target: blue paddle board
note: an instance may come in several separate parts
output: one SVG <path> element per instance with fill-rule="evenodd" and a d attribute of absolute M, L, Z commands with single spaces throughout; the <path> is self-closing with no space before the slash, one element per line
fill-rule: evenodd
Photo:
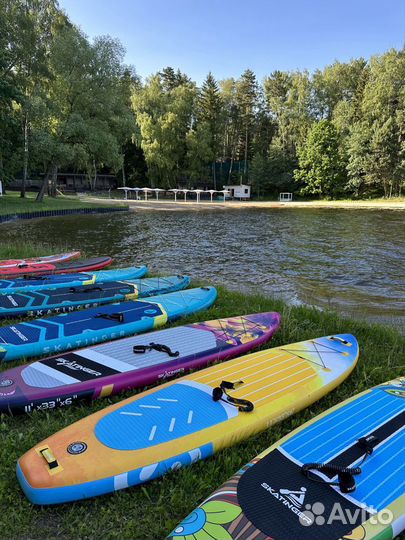
<path fill-rule="evenodd" d="M 133 267 L 105 270 L 88 273 L 51 274 L 40 276 L 30 276 L 28 275 L 21 277 L 6 279 L 0 279 L 0 294 L 8 294 L 21 291 L 36 291 L 49 288 L 62 288 L 68 286 L 77 287 L 97 283 L 104 283 L 114 281 L 130 280 L 140 278 L 146 275 L 147 271 L 147 266 L 137 266 Z"/>
<path fill-rule="evenodd" d="M 7 361 L 38 356 L 44 354 L 50 354 L 78 348 L 151 330 L 179 317 L 191 314 L 210 307 L 216 299 L 217 295 L 216 289 L 212 287 L 202 287 L 151 297 L 147 300 L 141 300 L 116 303 L 47 318 L 38 319 L 0 328 L 0 360 Z"/>
<path fill-rule="evenodd" d="M 190 282 L 190 278 L 186 276 L 168 276 L 162 277 L 141 279 L 128 281 L 117 281 L 77 287 L 69 287 L 45 289 L 38 291 L 19 292 L 10 294 L 0 294 L 0 318 L 9 318 L 27 316 L 43 317 L 53 313 L 67 313 L 79 309 L 88 308 L 117 301 L 132 300 L 139 298 L 172 292 L 186 288 Z"/>
<path fill-rule="evenodd" d="M 248 463 L 190 514 L 169 536 L 170 540 L 199 539 L 222 540 L 265 540 L 271 538 L 277 540 L 392 540 L 405 529 L 405 379 L 398 378 L 361 393 L 332 408 L 295 430 Z"/>

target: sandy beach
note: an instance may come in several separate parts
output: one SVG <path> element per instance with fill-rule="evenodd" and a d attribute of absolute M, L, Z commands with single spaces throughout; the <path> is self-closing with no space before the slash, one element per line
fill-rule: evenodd
<path fill-rule="evenodd" d="M 284 203 L 276 201 L 219 201 L 212 202 L 208 201 L 185 201 L 179 200 L 177 201 L 164 199 L 162 200 L 136 200 L 110 199 L 91 197 L 85 197 L 83 200 L 90 202 L 118 204 L 126 203 L 133 210 L 177 211 L 188 211 L 193 210 L 197 211 L 210 210 L 227 210 L 250 209 L 283 208 L 323 208 L 360 209 L 378 209 L 405 210 L 405 201 L 374 200 L 346 201 L 295 201 Z"/>

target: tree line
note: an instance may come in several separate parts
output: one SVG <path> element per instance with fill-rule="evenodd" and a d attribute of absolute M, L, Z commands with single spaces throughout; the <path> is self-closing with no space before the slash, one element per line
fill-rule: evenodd
<path fill-rule="evenodd" d="M 90 41 L 60 9 L 56 0 L 0 0 L 0 179 L 6 182 L 18 174 L 22 179 L 22 196 L 28 177 L 41 172 L 45 177 L 38 198 L 42 198 L 46 190 L 55 196 L 57 172 L 61 169 L 86 173 L 93 188 L 98 172 L 114 171 L 122 184 L 170 188 L 178 186 L 222 188 L 223 184 L 242 183 L 252 184 L 255 194 L 264 196 L 286 191 L 324 197 L 396 196 L 401 194 L 405 177 L 405 51 L 392 50 L 367 60 L 360 58 L 344 63 L 338 62 L 312 73 L 305 71 L 275 71 L 259 82 L 250 68 L 238 77 L 217 81 L 210 72 L 200 86 L 179 70 L 168 67 L 142 81 L 133 67 L 125 65 L 123 45 L 107 35 Z"/>

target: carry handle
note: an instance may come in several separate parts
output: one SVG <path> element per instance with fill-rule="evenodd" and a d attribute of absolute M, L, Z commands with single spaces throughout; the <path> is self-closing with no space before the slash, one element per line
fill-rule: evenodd
<path fill-rule="evenodd" d="M 57 460 L 53 453 L 49 448 L 45 448 L 45 449 L 40 450 L 40 453 L 47 463 L 50 469 L 54 469 L 55 468 L 59 465 Z"/>
<path fill-rule="evenodd" d="M 175 358 L 179 356 L 180 352 L 178 351 L 172 351 L 169 346 L 168 346 L 164 344 L 159 344 L 151 342 L 149 345 L 134 345 L 133 348 L 133 353 L 138 354 L 142 354 L 146 352 L 147 351 L 154 350 L 165 353 L 170 357 L 171 357 Z"/>
<path fill-rule="evenodd" d="M 97 291 L 102 291 L 102 288 L 100 287 L 94 286 L 96 287 L 81 287 L 83 288 L 70 287 L 69 291 L 73 293 L 81 293 Z"/>
<path fill-rule="evenodd" d="M 114 321 L 116 321 L 119 323 L 123 323 L 124 321 L 124 314 L 121 312 L 115 312 L 117 313 L 105 314 L 99 314 L 94 317 L 98 318 L 102 318 Z"/>

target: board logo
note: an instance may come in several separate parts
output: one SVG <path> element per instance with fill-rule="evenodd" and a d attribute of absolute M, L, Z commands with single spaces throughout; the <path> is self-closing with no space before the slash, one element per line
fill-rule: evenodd
<path fill-rule="evenodd" d="M 75 442 L 70 444 L 67 448 L 68 453 L 75 455 L 83 453 L 87 448 L 87 444 L 79 441 L 80 442 Z"/>
<path fill-rule="evenodd" d="M 306 493 L 306 488 L 304 487 L 300 487 L 302 488 L 298 491 L 292 491 L 285 489 L 281 489 L 280 488 L 279 493 L 284 496 L 292 502 L 296 506 L 300 508 L 301 508 L 304 502 Z"/>
<path fill-rule="evenodd" d="M 9 326 L 10 330 L 16 334 L 22 341 L 27 342 L 28 340 L 28 339 L 19 329 L 14 326 Z"/>
<path fill-rule="evenodd" d="M 306 513 L 301 511 L 301 508 L 304 503 L 307 489 L 303 487 L 294 491 L 286 489 L 281 489 L 277 491 L 265 482 L 261 482 L 261 487 L 263 488 L 284 506 L 298 517 L 301 523 L 308 526 L 313 524 L 313 519 Z"/>
<path fill-rule="evenodd" d="M 62 358 L 58 358 L 56 361 L 57 366 L 63 366 L 67 368 L 75 371 L 79 370 L 89 374 L 97 377 L 102 375 L 102 373 L 98 371 L 86 367 L 80 364 L 73 360 L 71 361 L 67 360 L 69 359 Z"/>

